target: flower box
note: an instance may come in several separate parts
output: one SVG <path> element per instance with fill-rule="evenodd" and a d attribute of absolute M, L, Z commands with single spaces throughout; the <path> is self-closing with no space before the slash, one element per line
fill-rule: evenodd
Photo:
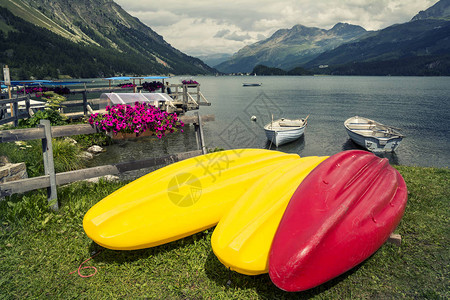
<path fill-rule="evenodd" d="M 111 133 L 113 132 L 109 132 L 108 134 L 112 139 L 117 140 L 122 140 L 135 138 L 146 137 L 155 136 L 155 133 L 151 131 L 146 131 L 137 136 L 137 134 L 135 133 L 125 133 L 119 132 L 116 134 Z"/>
<path fill-rule="evenodd" d="M 104 131 L 114 139 L 119 139 L 134 138 L 142 136 L 155 136 L 160 139 L 168 133 L 172 133 L 180 129 L 182 133 L 184 124 L 180 121 L 175 113 L 171 114 L 149 105 L 145 103 L 136 102 L 134 107 L 127 105 L 119 104 L 106 108 L 107 113 L 103 114 L 94 114 L 90 116 L 89 123 L 102 131 Z"/>

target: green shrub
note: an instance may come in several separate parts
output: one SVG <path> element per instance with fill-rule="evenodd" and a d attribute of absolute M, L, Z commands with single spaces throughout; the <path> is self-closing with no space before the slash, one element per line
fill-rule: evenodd
<path fill-rule="evenodd" d="M 75 144 L 63 139 L 52 139 L 53 146 L 53 150 L 55 170 L 57 173 L 80 169 L 84 167 L 84 160 L 79 155 L 81 151 L 79 147 Z"/>
<path fill-rule="evenodd" d="M 81 149 L 86 149 L 93 145 L 104 146 L 110 145 L 112 142 L 112 138 L 109 136 L 103 133 L 95 133 L 93 134 L 75 135 L 70 138 L 72 138 L 77 141 L 78 144 Z"/>
<path fill-rule="evenodd" d="M 40 120 L 46 119 L 50 121 L 51 125 L 55 126 L 56 125 L 63 125 L 67 124 L 67 118 L 59 113 L 58 111 L 50 110 L 46 109 L 44 110 L 40 110 L 36 112 L 33 116 L 27 119 L 23 119 L 19 120 L 19 126 L 23 128 L 33 128 L 40 124 Z"/>
<path fill-rule="evenodd" d="M 58 94 L 53 91 L 48 91 L 43 93 L 43 98 L 47 101 L 46 105 L 46 109 L 48 109 L 53 111 L 57 111 L 62 107 L 62 102 L 66 101 L 66 97 L 63 96 Z"/>
<path fill-rule="evenodd" d="M 28 128 L 35 127 L 39 124 L 41 119 L 46 119 L 50 121 L 51 125 L 55 126 L 56 125 L 63 125 L 67 124 L 67 118 L 59 112 L 59 108 L 64 107 L 60 104 L 66 100 L 66 98 L 53 92 L 45 92 L 43 95 L 43 99 L 47 100 L 46 105 L 46 109 L 37 111 L 33 116 L 27 119 L 23 119 L 19 121 L 19 126 Z"/>
<path fill-rule="evenodd" d="M 210 148 L 209 150 L 208 148 L 208 153 L 211 153 L 223 151 L 225 150 L 222 148 L 215 147 L 214 149 Z"/>

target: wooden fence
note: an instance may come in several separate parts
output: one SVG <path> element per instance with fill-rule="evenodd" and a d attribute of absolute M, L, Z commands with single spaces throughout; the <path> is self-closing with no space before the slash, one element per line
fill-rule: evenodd
<path fill-rule="evenodd" d="M 19 96 L 17 93 L 16 98 L 4 99 L 0 99 L 0 125 L 1 125 L 11 122 L 17 127 L 19 119 L 28 118 L 32 114 L 30 102 L 30 94 Z M 201 105 L 211 106 L 211 105 L 200 91 L 200 85 L 198 84 L 194 85 L 174 84 L 175 90 L 172 95 L 174 98 L 173 103 L 177 106 L 181 106 L 183 109 L 182 113 L 191 110 L 197 109 Z M 123 92 L 129 90 L 133 90 L 134 92 L 142 90 L 142 86 L 136 88 L 132 87 L 125 88 L 117 87 L 86 88 L 86 84 L 84 89 L 71 90 L 70 95 L 81 94 L 82 99 L 78 100 L 67 100 L 61 106 L 65 108 L 78 107 L 82 107 L 82 114 L 75 114 L 78 116 L 87 116 L 90 109 L 88 99 L 88 93 L 102 93 Z M 12 107 L 12 112 L 11 117 L 6 118 L 6 113 L 7 105 Z M 18 102 L 25 101 L 26 110 L 19 110 Z M 197 92 L 189 92 L 187 88 L 195 88 Z M 89 101 L 97 101 L 94 98 Z M 178 88 L 182 88 L 179 93 Z"/>
<path fill-rule="evenodd" d="M 118 174 L 128 171 L 141 169 L 159 165 L 171 163 L 202 154 L 206 154 L 207 150 L 205 144 L 203 136 L 202 122 L 214 121 L 215 115 L 206 115 L 202 117 L 198 114 L 194 116 L 181 116 L 180 119 L 186 124 L 193 124 L 195 130 L 198 150 L 155 158 L 149 158 L 141 160 L 101 166 L 79 170 L 59 173 L 57 174 L 54 169 L 52 142 L 52 137 L 62 137 L 83 134 L 89 134 L 99 132 L 94 128 L 87 124 L 60 126 L 50 126 L 49 120 L 41 120 L 41 124 L 36 128 L 25 129 L 5 130 L 0 131 L 0 143 L 18 141 L 23 141 L 35 139 L 41 139 L 42 143 L 45 175 L 0 184 L 0 198 L 41 188 L 47 188 L 48 200 L 53 209 L 58 209 L 56 186 L 95 177 Z"/>
<path fill-rule="evenodd" d="M 8 99 L 0 99 L 0 126 L 7 123 L 14 122 L 14 126 L 17 127 L 19 119 L 28 118 L 32 115 L 31 107 L 30 94 Z M 82 112 L 84 116 L 87 116 L 89 103 L 88 102 L 88 93 L 105 93 L 121 91 L 121 92 L 131 89 L 129 88 L 111 87 L 113 88 L 99 88 L 85 89 L 75 90 L 70 92 L 70 95 L 81 94 L 82 98 L 81 100 L 69 100 L 61 105 L 66 108 L 75 107 L 82 107 Z M 25 110 L 20 110 L 18 102 L 25 101 Z M 10 117 L 6 117 L 7 114 L 6 111 L 10 106 L 12 109 L 12 113 Z M 45 105 L 44 101 L 42 104 Z"/>
<path fill-rule="evenodd" d="M 30 117 L 30 95 L 20 97 L 8 99 L 0 99 L 0 125 L 2 125 L 10 122 L 14 122 L 14 126 L 18 126 L 19 119 L 27 118 Z M 19 110 L 19 102 L 25 101 L 26 110 Z M 6 117 L 7 113 L 6 113 L 8 105 L 12 107 L 12 113 L 10 117 Z"/>

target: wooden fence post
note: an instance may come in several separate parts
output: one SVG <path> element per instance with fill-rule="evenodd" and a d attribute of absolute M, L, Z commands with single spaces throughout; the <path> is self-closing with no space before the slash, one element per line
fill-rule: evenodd
<path fill-rule="evenodd" d="M 200 95 L 200 84 L 198 84 L 197 87 L 197 103 L 200 103 L 201 100 Z"/>
<path fill-rule="evenodd" d="M 188 92 L 187 85 L 185 84 L 183 84 L 183 101 L 182 99 L 183 104 L 182 105 L 184 110 L 186 110 L 189 99 L 188 101 Z"/>
<path fill-rule="evenodd" d="M 28 114 L 28 118 L 32 117 L 31 116 L 30 112 L 31 108 L 30 99 L 30 95 L 25 95 L 26 97 L 25 101 L 26 107 L 26 113 Z M 25 85 L 24 88 L 25 90 Z"/>
<path fill-rule="evenodd" d="M 199 125 L 197 123 L 193 123 L 194 127 L 195 134 L 197 147 L 197 150 L 201 150 L 200 144 L 199 131 Z"/>
<path fill-rule="evenodd" d="M 11 112 L 11 115 L 15 116 L 14 117 L 14 126 L 17 127 L 18 125 L 19 117 L 18 113 L 19 111 L 18 106 L 19 108 L 19 104 L 17 100 L 15 103 L 14 101 L 13 108 L 13 112 Z"/>
<path fill-rule="evenodd" d="M 59 206 L 58 205 L 56 185 L 56 175 L 54 167 L 53 153 L 52 144 L 52 137 L 50 121 L 48 120 L 40 120 L 40 127 L 44 128 L 45 138 L 42 139 L 44 166 L 45 175 L 49 175 L 50 185 L 47 189 L 48 200 L 49 204 L 53 210 L 58 210 Z"/>
<path fill-rule="evenodd" d="M 197 111 L 196 113 L 197 117 L 197 124 L 194 123 L 194 128 L 195 128 L 197 144 L 198 150 L 202 150 L 202 154 L 207 154 L 206 146 L 205 145 L 203 134 L 202 124 L 200 115 Z"/>
<path fill-rule="evenodd" d="M 88 109 L 87 106 L 88 102 L 87 104 L 87 94 L 86 90 L 82 92 L 83 98 L 83 108 L 84 116 L 87 116 Z"/>
<path fill-rule="evenodd" d="M 6 118 L 7 112 L 6 104 L 2 104 L 4 103 L 0 104 L 0 120 L 4 118 Z M 0 99 L 4 99 L 4 97 L 2 96 L 0 96 Z"/>

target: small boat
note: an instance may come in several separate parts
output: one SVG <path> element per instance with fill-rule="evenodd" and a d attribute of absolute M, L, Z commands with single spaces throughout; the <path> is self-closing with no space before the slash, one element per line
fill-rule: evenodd
<path fill-rule="evenodd" d="M 246 87 L 251 87 L 260 86 L 263 84 L 261 83 L 243 83 L 243 86 Z"/>
<path fill-rule="evenodd" d="M 393 127 L 384 125 L 375 121 L 363 117 L 355 116 L 348 119 L 344 122 L 344 125 L 350 138 L 357 144 L 373 152 L 394 152 L 399 146 L 404 136 L 398 130 L 400 129 Z"/>
<path fill-rule="evenodd" d="M 281 145 L 295 140 L 301 137 L 304 133 L 305 129 L 307 125 L 307 120 L 308 116 L 304 119 L 295 119 L 293 120 L 281 118 L 281 119 L 274 121 L 264 126 L 265 131 L 267 139 L 273 143 L 277 147 Z"/>

